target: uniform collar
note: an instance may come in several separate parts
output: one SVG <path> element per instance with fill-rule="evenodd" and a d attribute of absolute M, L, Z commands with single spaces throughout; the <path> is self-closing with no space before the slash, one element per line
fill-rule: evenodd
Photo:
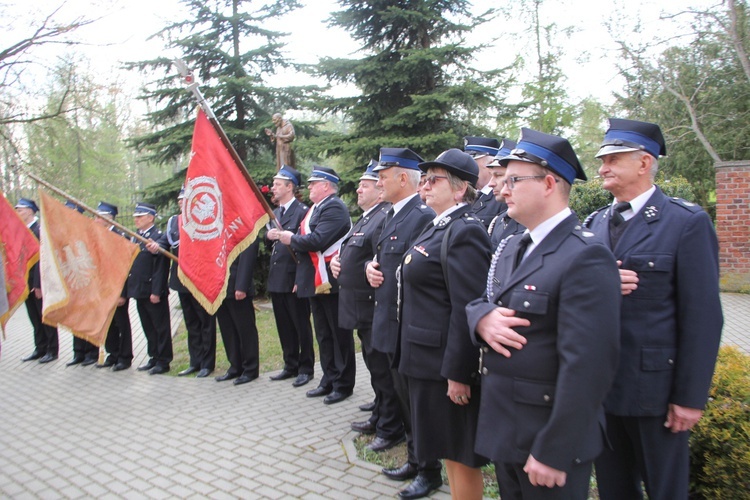
<path fill-rule="evenodd" d="M 630 201 L 631 208 L 626 210 L 621 213 L 625 221 L 629 220 L 633 217 L 643 209 L 650 198 L 656 190 L 656 186 L 652 185 L 650 189 L 642 193 Z M 618 203 L 617 198 L 613 202 L 612 207 Z"/>

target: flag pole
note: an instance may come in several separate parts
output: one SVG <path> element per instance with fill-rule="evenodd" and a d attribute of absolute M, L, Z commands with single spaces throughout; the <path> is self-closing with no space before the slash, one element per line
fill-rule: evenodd
<path fill-rule="evenodd" d="M 283 231 L 284 229 L 265 197 L 255 183 L 225 132 L 219 123 L 213 111 L 200 90 L 198 83 L 185 63 L 182 59 L 175 59 L 173 62 L 182 77 L 187 85 L 187 89 L 191 92 L 207 116 L 209 121 L 221 139 L 222 143 L 230 154 L 235 163 L 256 196 L 260 201 L 265 211 L 273 222 L 276 228 Z M 295 262 L 297 262 L 297 258 L 290 246 L 287 246 Z"/>
<path fill-rule="evenodd" d="M 33 174 L 28 172 L 24 172 L 25 175 L 57 194 L 74 203 L 96 217 L 103 219 L 128 235 L 140 242 L 147 244 L 153 241 L 145 238 L 135 232 L 113 220 L 102 216 L 95 210 L 68 194 L 56 187 Z M 170 252 L 160 247 L 159 248 L 159 253 L 160 253 L 178 263 L 178 258 Z"/>

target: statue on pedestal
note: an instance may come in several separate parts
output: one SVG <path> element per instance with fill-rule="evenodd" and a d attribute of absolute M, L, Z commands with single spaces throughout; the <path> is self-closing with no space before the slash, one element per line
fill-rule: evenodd
<path fill-rule="evenodd" d="M 272 143 L 275 143 L 276 155 L 276 172 L 280 169 L 282 165 L 287 165 L 292 167 L 296 167 L 296 162 L 294 152 L 292 148 L 292 143 L 295 138 L 294 128 L 291 122 L 283 117 L 280 113 L 275 113 L 272 117 L 273 124 L 276 128 L 275 133 L 266 127 L 265 132 L 268 135 Z"/>

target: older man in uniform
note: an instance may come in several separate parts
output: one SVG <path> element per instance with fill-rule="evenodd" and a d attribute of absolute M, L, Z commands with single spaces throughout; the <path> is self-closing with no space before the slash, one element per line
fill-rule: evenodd
<path fill-rule="evenodd" d="M 376 434 L 376 440 L 397 442 L 403 440 L 404 432 L 403 425 L 397 411 L 391 411 L 384 419 L 379 417 L 377 403 L 384 386 L 388 389 L 392 384 L 389 361 L 386 355 L 372 349 L 372 327 L 374 307 L 374 290 L 367 281 L 365 274 L 365 265 L 375 254 L 375 242 L 380 235 L 390 204 L 381 200 L 381 190 L 377 188 L 378 175 L 374 170 L 378 163 L 373 159 L 360 179 L 358 190 L 358 205 L 363 211 L 361 218 L 356 222 L 343 242 L 339 256 L 333 258 L 331 267 L 334 275 L 339 280 L 339 323 L 342 327 L 356 329 L 361 341 L 364 361 L 369 371 L 376 402 L 371 417 L 367 420 L 350 424 L 352 429 L 363 434 Z"/>
<path fill-rule="evenodd" d="M 473 204 L 472 209 L 477 218 L 487 227 L 495 216 L 507 208 L 502 199 L 498 199 L 493 193 L 492 188 L 489 184 L 492 175 L 489 165 L 494 159 L 502 144 L 496 139 L 492 138 L 476 137 L 468 136 L 464 138 L 464 151 L 472 156 L 476 162 L 479 168 L 479 178 L 477 182 L 478 191 L 476 199 Z"/>
<path fill-rule="evenodd" d="M 507 166 L 502 192 L 509 207 L 509 215 L 528 229 L 500 244 L 493 255 L 485 295 L 467 305 L 467 319 L 481 352 L 482 394 L 475 451 L 494 461 L 501 498 L 548 499 L 587 498 L 593 460 L 604 448 L 602 402 L 613 379 L 619 346 L 619 280 L 617 266 L 610 250 L 582 227 L 568 206 L 570 189 L 575 179 L 586 179 L 576 154 L 566 139 L 523 128 L 518 147 L 501 161 Z"/>
<path fill-rule="evenodd" d="M 30 269 L 28 281 L 29 293 L 25 303 L 30 321 L 34 331 L 35 350 L 28 356 L 24 357 L 22 361 L 39 360 L 39 363 L 47 363 L 58 359 L 59 342 L 57 328 L 46 325 L 42 322 L 42 311 L 43 305 L 39 264 L 37 263 Z M 33 200 L 21 197 L 15 206 L 16 212 L 38 240 L 40 235 L 39 220 L 37 216 L 39 209 Z"/>
<path fill-rule="evenodd" d="M 148 371 L 151 375 L 167 373 L 170 369 L 170 365 L 173 357 L 167 283 L 168 281 L 169 264 L 166 257 L 160 254 L 152 254 L 144 243 L 138 241 L 133 238 L 133 242 L 140 244 L 140 251 L 133 263 L 127 282 L 128 297 L 136 300 L 137 308 L 147 343 L 148 361 L 139 367 L 138 371 Z M 139 202 L 136 206 L 133 217 L 139 235 L 146 239 L 158 240 L 163 234 L 154 224 L 157 213 L 155 205 Z"/>
<path fill-rule="evenodd" d="M 296 285 L 298 297 L 309 297 L 323 374 L 318 387 L 306 393 L 307 397 L 323 397 L 324 404 L 335 404 L 351 396 L 355 382 L 356 371 L 353 334 L 350 329 L 341 328 L 338 324 L 338 284 L 331 274 L 330 261 L 339 250 L 341 243 L 352 225 L 347 207 L 337 195 L 340 178 L 334 170 L 327 167 L 315 166 L 308 180 L 309 198 L 314 203 L 301 223 L 297 235 L 291 231 L 274 229 L 268 232 L 268 238 L 291 246 L 299 257 Z"/>
<path fill-rule="evenodd" d="M 298 387 L 305 385 L 313 378 L 315 357 L 310 319 L 310 304 L 308 298 L 301 298 L 297 295 L 295 282 L 297 267 L 293 249 L 274 240 L 271 254 L 267 288 L 270 294 L 285 366 L 281 372 L 270 377 L 272 381 L 277 381 L 295 378 L 291 385 Z M 279 207 L 273 210 L 283 229 L 296 233 L 308 210 L 307 206 L 298 200 L 295 195 L 301 181 L 300 172 L 285 164 L 274 177 L 272 189 L 274 201 Z"/>
<path fill-rule="evenodd" d="M 658 157 L 666 154 L 665 142 L 658 124 L 613 118 L 597 156 L 603 162 L 599 170 L 604 188 L 614 194 L 615 202 L 591 215 L 585 223 L 611 248 L 619 264 L 622 283 L 621 352 L 614 384 L 605 401 L 607 417 L 607 434 L 612 445 L 596 462 L 597 482 L 602 500 L 642 498 L 642 481 L 650 500 L 688 499 L 689 454 L 688 449 L 689 432 L 701 417 L 707 399 L 720 341 L 723 319 L 719 295 L 718 243 L 711 219 L 699 206 L 679 198 L 668 198 L 653 182 L 658 169 Z"/>
<path fill-rule="evenodd" d="M 105 343 L 105 348 L 108 354 L 103 363 L 95 365 L 98 369 L 111 367 L 113 371 L 121 371 L 127 369 L 131 366 L 133 357 L 132 342 L 132 332 L 129 314 L 127 287 L 126 283 L 117 304 L 113 319 L 110 325 Z M 96 223 L 127 239 L 128 237 L 112 224 L 118 213 L 118 207 L 107 202 L 101 201 L 96 209 L 100 217 L 94 219 Z"/>
<path fill-rule="evenodd" d="M 383 200 L 392 203 L 392 207 L 388 212 L 382 233 L 378 239 L 375 258 L 367 265 L 366 274 L 369 282 L 375 289 L 375 308 L 373 320 L 373 348 L 388 357 L 391 368 L 392 388 L 387 388 L 379 399 L 377 409 L 379 418 L 396 418 L 393 413 L 397 411 L 406 432 L 408 457 L 406 463 L 399 467 L 383 469 L 383 473 L 390 479 L 401 481 L 416 478 L 410 485 L 398 494 L 403 498 L 419 498 L 427 495 L 442 484 L 440 462 L 422 462 L 416 455 L 411 437 L 410 408 L 406 379 L 397 370 L 397 347 L 400 341 L 397 308 L 398 297 L 396 271 L 404 254 L 424 229 L 435 217 L 435 212 L 423 203 L 417 192 L 421 176 L 419 165 L 424 159 L 407 148 L 381 148 L 379 162 L 375 169 L 379 176 L 378 186 L 383 190 Z M 374 451 L 382 451 L 394 445 L 399 441 L 371 442 L 370 449 Z"/>

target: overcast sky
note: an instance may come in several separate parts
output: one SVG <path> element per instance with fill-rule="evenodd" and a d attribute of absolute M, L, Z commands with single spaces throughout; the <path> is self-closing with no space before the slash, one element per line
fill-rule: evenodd
<path fill-rule="evenodd" d="M 178 0 L 31 0 L 0 0 L 0 16 L 5 27 L 0 33 L 0 50 L 28 32 L 30 19 L 39 19 L 62 5 L 56 19 L 63 21 L 82 15 L 99 20 L 80 30 L 74 36 L 88 45 L 78 48 L 89 57 L 94 70 L 102 74 L 119 74 L 121 61 L 138 60 L 165 55 L 172 57 L 179 55 L 167 53 L 158 39 L 147 41 L 148 37 L 172 21 L 186 18 Z M 568 78 L 568 90 L 572 97 L 581 98 L 591 95 L 604 102 L 611 102 L 613 91 L 619 91 L 622 84 L 616 69 L 617 50 L 604 25 L 612 15 L 639 15 L 649 37 L 673 28 L 665 21 L 658 21 L 661 10 L 671 12 L 685 6 L 686 0 L 661 0 L 657 9 L 652 1 L 629 0 L 626 12 L 615 3 L 590 0 L 548 0 L 543 8 L 543 23 L 556 22 L 559 27 L 572 26 L 576 30 L 569 39 L 558 42 L 565 47 L 561 65 Z M 330 28 L 324 23 L 330 12 L 340 8 L 335 0 L 300 0 L 305 6 L 289 15 L 272 28 L 288 32 L 286 52 L 291 59 L 300 63 L 313 63 L 323 56 L 356 56 L 356 45 L 343 30 Z M 534 41 L 518 31 L 530 24 L 530 18 L 519 13 L 517 20 L 500 17 L 496 20 L 478 27 L 466 42 L 472 44 L 491 43 L 492 47 L 477 55 L 476 66 L 482 70 L 506 66 Z M 279 85 L 311 83 L 309 77 L 290 74 L 279 76 Z M 33 52 L 51 61 L 65 48 L 57 46 Z M 474 10 L 477 14 L 498 3 L 491 0 L 474 0 Z M 139 75 L 120 75 L 127 85 L 138 86 Z M 692 4 L 705 4 L 709 0 L 688 0 Z"/>

